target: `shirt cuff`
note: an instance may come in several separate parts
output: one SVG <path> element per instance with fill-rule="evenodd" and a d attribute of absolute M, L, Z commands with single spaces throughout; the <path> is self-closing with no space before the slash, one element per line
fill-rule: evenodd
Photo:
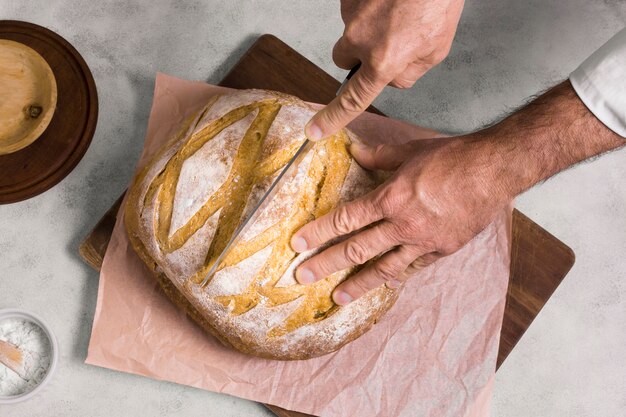
<path fill-rule="evenodd" d="M 618 33 L 583 62 L 569 77 L 571 84 L 580 98 L 593 114 L 610 129 L 626 139 L 626 28 Z"/>

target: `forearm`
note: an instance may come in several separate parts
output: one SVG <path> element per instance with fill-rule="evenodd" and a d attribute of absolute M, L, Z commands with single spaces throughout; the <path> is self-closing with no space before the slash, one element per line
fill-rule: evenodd
<path fill-rule="evenodd" d="M 591 113 L 579 98 L 569 82 L 565 81 L 542 95 L 528 105 L 496 125 L 469 136 L 471 142 L 489 141 L 489 151 L 498 162 L 493 164 L 492 174 L 511 197 L 519 194 L 536 184 L 575 164 L 600 154 L 626 145 L 626 140 L 609 129 Z"/>

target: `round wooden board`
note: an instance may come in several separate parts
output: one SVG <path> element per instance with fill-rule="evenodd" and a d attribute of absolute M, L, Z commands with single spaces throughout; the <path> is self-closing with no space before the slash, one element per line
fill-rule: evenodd
<path fill-rule="evenodd" d="M 0 20 L 0 39 L 7 39 L 23 43 L 38 52 L 48 62 L 56 78 L 58 95 L 56 110 L 50 124 L 38 140 L 21 150 L 11 154 L 0 156 L 0 204 L 12 203 L 30 198 L 47 190 L 59 182 L 72 171 L 87 150 L 95 131 L 98 113 L 98 103 L 96 87 L 91 72 L 82 57 L 65 39 L 48 29 L 31 23 L 16 21 Z"/>

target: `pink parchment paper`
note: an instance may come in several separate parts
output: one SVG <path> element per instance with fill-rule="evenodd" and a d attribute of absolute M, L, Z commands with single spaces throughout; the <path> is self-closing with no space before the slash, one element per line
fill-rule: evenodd
<path fill-rule="evenodd" d="M 98 299 L 86 363 L 237 396 L 302 412 L 323 416 L 488 416 L 509 272 L 511 211 L 507 209 L 483 232 L 457 253 L 439 261 L 409 281 L 392 310 L 366 334 L 333 354 L 305 361 L 272 361 L 245 355 L 225 347 L 205 333 L 171 303 L 159 289 L 150 273 L 133 251 L 124 232 L 123 216 L 119 216 L 101 270 Z M 174 133 L 185 118 L 203 106 L 209 97 L 226 89 L 199 82 L 186 81 L 158 73 L 143 155 L 138 165 L 146 164 L 149 156 Z M 367 113 L 352 124 L 351 128 L 371 143 L 385 140 L 397 142 L 433 136 L 431 131 Z"/>

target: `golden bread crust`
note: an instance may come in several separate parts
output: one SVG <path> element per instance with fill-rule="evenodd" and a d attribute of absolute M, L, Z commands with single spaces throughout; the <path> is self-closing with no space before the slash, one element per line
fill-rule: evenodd
<path fill-rule="evenodd" d="M 382 286 L 343 308 L 332 303 L 331 292 L 336 285 L 354 272 L 354 268 L 338 272 L 312 285 L 299 285 L 294 278 L 295 266 L 318 251 L 296 254 L 290 248 L 289 241 L 294 232 L 308 222 L 328 212 L 342 202 L 349 201 L 375 188 L 381 182 L 379 177 L 360 168 L 347 152 L 347 145 L 357 137 L 346 129 L 315 145 L 265 210 L 254 222 L 220 264 L 214 276 L 204 288 L 201 282 L 242 218 L 253 206 L 304 139 L 303 127 L 315 111 L 295 97 L 263 90 L 244 90 L 213 98 L 202 110 L 184 123 L 179 134 L 172 138 L 137 175 L 129 191 L 125 208 L 125 225 L 132 247 L 151 270 L 167 296 L 204 328 L 225 344 L 246 353 L 273 359 L 305 359 L 330 353 L 363 334 L 392 306 L 398 293 Z"/>

